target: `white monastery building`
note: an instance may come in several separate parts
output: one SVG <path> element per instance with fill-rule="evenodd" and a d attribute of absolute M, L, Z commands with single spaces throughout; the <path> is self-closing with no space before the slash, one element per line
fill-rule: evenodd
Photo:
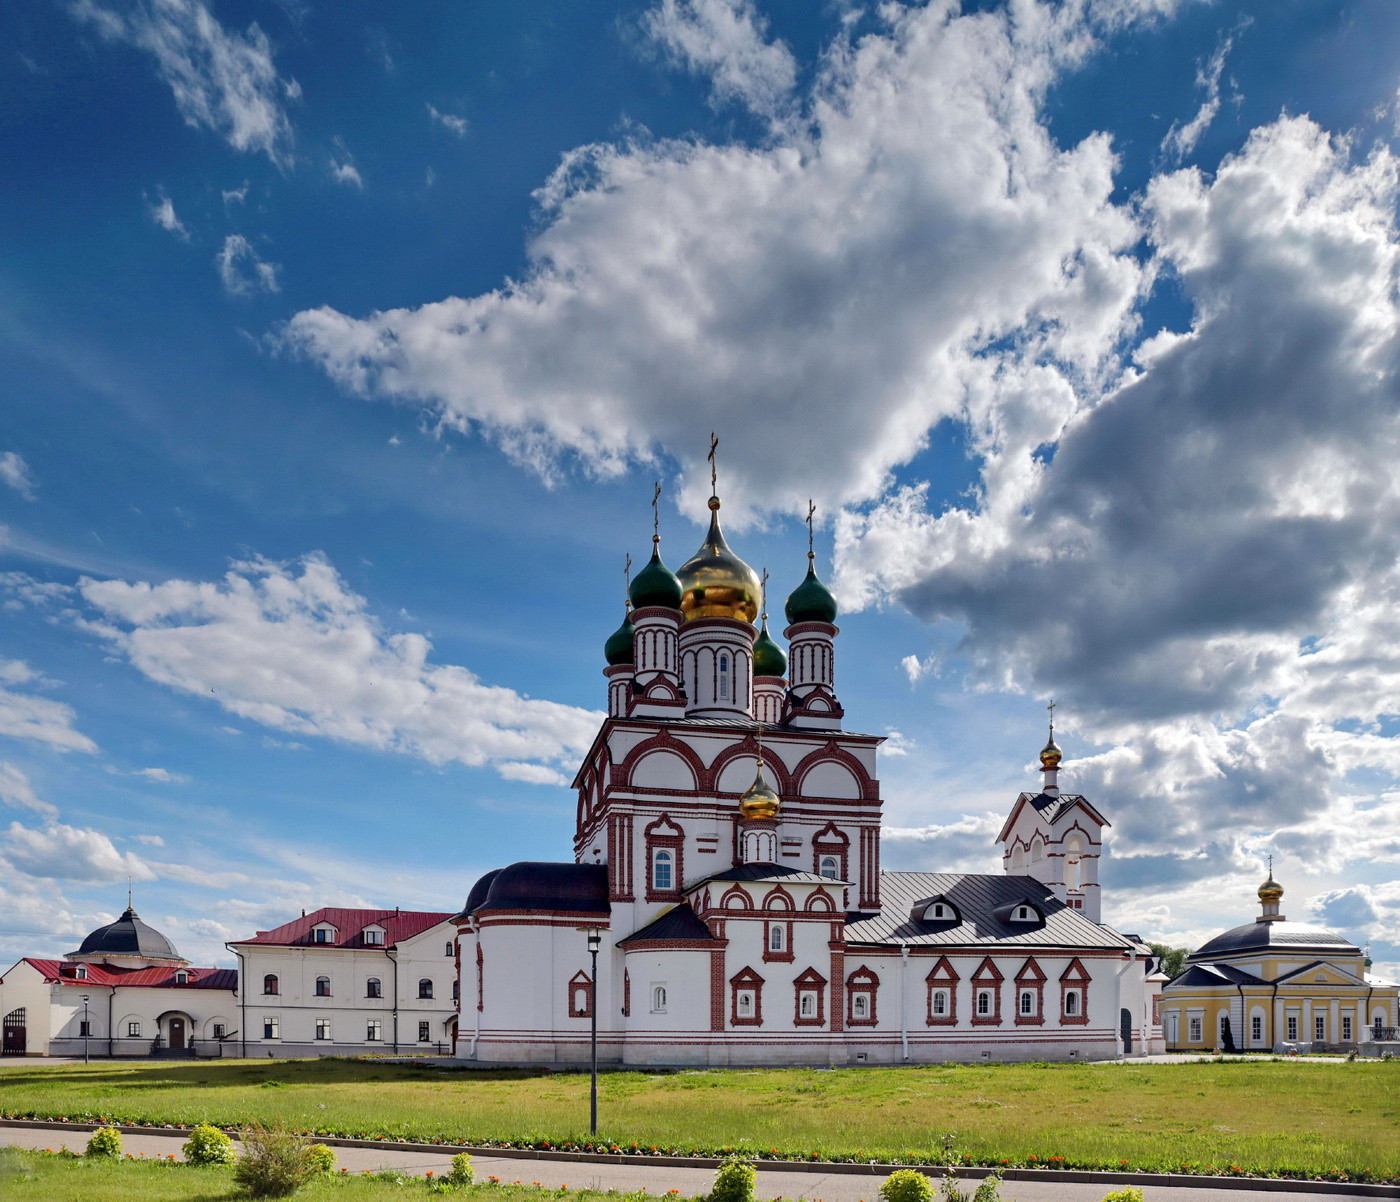
<path fill-rule="evenodd" d="M 605 645 L 608 713 L 575 779 L 578 800 L 573 863 L 515 863 L 479 879 L 458 916 L 462 992 L 456 1055 L 483 1063 L 586 1061 L 596 1006 L 600 1060 L 626 1064 L 843 1064 L 1110 1057 L 1160 1051 L 1164 1047 L 1156 1009 L 1162 979 L 1143 941 L 1102 924 L 1098 867 L 1106 821 L 1085 798 L 1058 789 L 1059 750 L 1052 737 L 1041 754 L 1043 786 L 1016 799 L 999 838 L 1002 874 L 882 872 L 876 736 L 847 731 L 837 691 L 837 605 L 809 562 L 806 577 L 786 601 L 786 654 L 769 634 L 759 578 L 729 548 L 719 526 L 719 498 L 710 497 L 710 529 L 699 551 L 674 575 L 662 562 L 655 533 L 652 559 L 630 584 L 627 617 Z M 601 936 L 595 981 L 588 944 L 590 930 Z"/>

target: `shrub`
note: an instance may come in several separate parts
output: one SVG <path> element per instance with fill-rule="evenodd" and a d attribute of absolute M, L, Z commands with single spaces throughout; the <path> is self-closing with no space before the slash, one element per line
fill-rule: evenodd
<path fill-rule="evenodd" d="M 1106 1195 L 1102 1202 L 1143 1202 L 1143 1190 L 1139 1187 L 1125 1187 L 1118 1190 L 1113 1191 Z"/>
<path fill-rule="evenodd" d="M 891 1173 L 880 1186 L 879 1195 L 886 1202 L 933 1202 L 935 1191 L 931 1182 L 923 1173 L 913 1169 L 900 1169 Z"/>
<path fill-rule="evenodd" d="M 234 1179 L 252 1198 L 277 1198 L 290 1196 L 302 1185 L 324 1172 L 322 1159 L 303 1139 L 284 1129 L 253 1127 L 241 1133 L 244 1152 L 235 1165 Z"/>
<path fill-rule="evenodd" d="M 317 1143 L 310 1145 L 307 1149 L 308 1159 L 316 1173 L 333 1173 L 336 1167 L 336 1154 L 332 1148 L 324 1144 Z"/>
<path fill-rule="evenodd" d="M 945 1202 L 971 1202 L 971 1193 L 960 1186 L 958 1180 L 955 1168 L 950 1164 L 946 1169 L 941 1186 L 942 1196 Z"/>
<path fill-rule="evenodd" d="M 732 1158 L 723 1162 L 717 1169 L 714 1185 L 708 1197 L 710 1202 L 753 1202 L 755 1197 L 756 1175 L 755 1167 L 750 1161 L 740 1158 Z"/>
<path fill-rule="evenodd" d="M 451 1160 L 451 1167 L 445 1178 L 453 1185 L 467 1185 L 472 1184 L 475 1178 L 475 1171 L 470 1153 L 463 1152 L 453 1156 Z"/>
<path fill-rule="evenodd" d="M 117 1158 L 122 1154 L 123 1140 L 120 1130 L 110 1125 L 97 1128 L 91 1135 L 86 1148 L 86 1156 L 96 1158 Z"/>
<path fill-rule="evenodd" d="M 233 1164 L 237 1157 L 233 1142 L 226 1133 L 210 1125 L 201 1125 L 194 1128 L 181 1150 L 185 1160 L 189 1163 L 199 1165 L 224 1165 Z"/>
<path fill-rule="evenodd" d="M 1000 1176 L 995 1172 L 990 1174 L 980 1182 L 973 1195 L 973 1202 L 999 1202 L 999 1189 L 1001 1182 Z"/>

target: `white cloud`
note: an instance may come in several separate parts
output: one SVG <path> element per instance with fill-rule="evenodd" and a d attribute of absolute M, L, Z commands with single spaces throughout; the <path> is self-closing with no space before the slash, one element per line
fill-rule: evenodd
<path fill-rule="evenodd" d="M 726 496 L 736 517 L 747 503 L 795 510 L 805 506 L 818 461 L 827 505 L 880 496 L 891 470 L 918 455 L 933 424 L 964 412 L 964 393 L 1060 381 L 1026 408 L 1025 418 L 1052 434 L 1073 404 L 1074 384 L 1113 370 L 1113 352 L 1133 315 L 1143 276 L 1131 249 L 1141 233 L 1128 209 L 1112 204 L 1114 156 L 1104 135 L 1062 149 L 1040 121 L 1041 98 L 1063 64 L 1087 53 L 1087 28 L 1068 11 L 1023 3 L 1016 12 L 959 15 L 942 6 L 885 9 L 882 33 L 830 46 L 788 120 L 763 147 L 684 140 L 584 146 L 568 153 L 537 194 L 542 220 L 525 277 L 484 295 L 353 317 L 325 307 L 296 314 L 283 336 L 348 390 L 425 406 L 448 425 L 482 432 L 546 478 L 570 462 L 605 475 L 666 449 L 690 469 L 702 463 L 710 429 L 746 431 L 723 445 Z M 689 60 L 726 88 L 750 87 L 761 33 L 741 5 L 675 4 L 656 9 L 651 22 L 661 38 L 712 32 Z M 693 472 L 684 504 L 703 486 Z M 715 34 L 728 12 L 732 38 Z"/>
<path fill-rule="evenodd" d="M 789 111 L 796 78 L 796 63 L 787 46 L 766 40 L 766 21 L 756 10 L 752 0 L 663 0 L 643 18 L 649 36 L 679 64 L 710 79 L 715 103 L 740 103 L 759 116 L 777 120 Z"/>
<path fill-rule="evenodd" d="M 27 464 L 19 453 L 12 451 L 0 452 L 0 482 L 20 493 L 26 500 L 35 500 L 34 483 Z"/>
<path fill-rule="evenodd" d="M 171 198 L 162 190 L 157 193 L 157 199 L 150 207 L 151 216 L 157 225 L 187 242 L 189 238 L 189 232 L 177 216 Z"/>
<path fill-rule="evenodd" d="M 438 110 L 435 106 L 429 103 L 426 107 L 431 119 L 438 123 L 460 138 L 464 138 L 469 131 L 469 123 L 465 118 Z"/>
<path fill-rule="evenodd" d="M 339 162 L 332 159 L 331 167 L 333 176 L 338 183 L 363 189 L 364 185 L 362 176 L 352 161 Z"/>
<path fill-rule="evenodd" d="M 23 686 L 43 686 L 49 683 L 22 661 L 0 660 L 0 735 L 42 743 L 61 751 L 75 750 L 94 753 L 98 747 L 74 727 L 75 713 L 67 704 L 20 690 Z"/>
<path fill-rule="evenodd" d="M 161 847 L 165 846 L 165 840 L 159 835 L 144 834 L 134 836 L 135 841 L 151 846 Z"/>
<path fill-rule="evenodd" d="M 493 765 L 507 777 L 560 783 L 559 767 L 568 766 L 588 747 L 601 715 L 567 706 L 523 697 L 509 689 L 483 684 L 465 667 L 430 663 L 431 644 L 418 634 L 387 634 L 322 556 L 312 554 L 293 567 L 261 560 L 237 565 L 218 583 L 170 580 L 159 584 L 83 580 L 80 591 L 101 618 L 88 626 L 120 649 L 141 672 L 161 684 L 215 701 L 229 712 L 293 734 L 318 736 L 419 757 L 433 764 Z"/>
<path fill-rule="evenodd" d="M 21 808 L 30 810 L 49 818 L 56 818 L 58 813 L 57 809 L 37 796 L 26 774 L 14 764 L 6 761 L 0 761 L 0 801 L 13 808 Z"/>
<path fill-rule="evenodd" d="M 74 0 L 72 11 L 109 41 L 129 43 L 154 57 L 160 77 L 171 88 L 178 108 L 187 125 L 210 129 L 240 151 L 263 152 L 278 165 L 289 163 L 292 130 L 281 101 L 300 94 L 296 83 L 279 77 L 267 37 L 254 23 L 242 34 L 225 29 L 199 0 L 138 0 L 119 9 L 105 7 L 96 0 Z"/>
<path fill-rule="evenodd" d="M 227 190 L 221 190 L 221 197 L 226 210 L 233 205 L 245 203 L 249 189 L 249 183 L 246 179 L 239 188 Z"/>
<path fill-rule="evenodd" d="M 10 869 L 33 877 L 95 883 L 114 883 L 128 879 L 146 881 L 155 879 L 155 875 L 142 859 L 130 853 L 120 853 L 107 836 L 90 828 L 79 828 L 54 822 L 41 829 L 29 828 L 15 821 L 0 837 L 0 857 Z"/>
<path fill-rule="evenodd" d="M 157 767 L 136 769 L 133 774 L 155 782 L 166 783 L 188 783 L 189 777 Z"/>
<path fill-rule="evenodd" d="M 226 237 L 222 248 L 216 258 L 220 278 L 226 291 L 232 296 L 249 296 L 258 292 L 276 293 L 280 291 L 278 276 L 280 266 L 260 259 L 248 241 L 241 235 L 233 234 Z"/>
<path fill-rule="evenodd" d="M 1191 153 L 1208 127 L 1213 123 L 1220 109 L 1220 82 L 1225 60 L 1233 45 L 1233 37 L 1227 37 L 1205 63 L 1197 68 L 1196 85 L 1204 90 L 1205 96 L 1196 114 L 1185 125 L 1174 122 L 1163 139 L 1162 149 L 1179 161 Z"/>

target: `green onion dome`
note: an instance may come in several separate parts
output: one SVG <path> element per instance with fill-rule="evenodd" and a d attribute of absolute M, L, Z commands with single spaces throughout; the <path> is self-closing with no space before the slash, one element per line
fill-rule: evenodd
<path fill-rule="evenodd" d="M 654 540 L 653 554 L 648 563 L 631 582 L 629 596 L 634 608 L 657 606 L 674 609 L 680 608 L 681 598 L 681 587 L 677 578 L 660 559 L 658 541 Z"/>
<path fill-rule="evenodd" d="M 803 581 L 788 598 L 785 607 L 785 613 L 789 624 L 793 625 L 804 622 L 820 622 L 832 624 L 837 616 L 837 604 L 831 593 L 816 575 L 814 566 L 809 555 L 809 569 Z"/>
<path fill-rule="evenodd" d="M 625 614 L 623 623 L 606 641 L 604 651 L 606 661 L 609 666 L 630 665 L 634 663 L 634 630 L 629 611 Z"/>
<path fill-rule="evenodd" d="M 754 676 L 785 677 L 788 659 L 784 652 L 770 637 L 765 613 L 759 635 L 753 647 L 753 672 Z"/>

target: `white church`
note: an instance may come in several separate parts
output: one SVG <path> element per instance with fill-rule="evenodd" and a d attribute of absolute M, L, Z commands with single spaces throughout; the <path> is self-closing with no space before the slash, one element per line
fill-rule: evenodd
<path fill-rule="evenodd" d="M 881 871 L 878 736 L 847 731 L 837 691 L 837 605 L 812 564 L 786 603 L 786 652 L 770 637 L 757 574 L 730 550 L 719 527 L 719 498 L 710 497 L 710 529 L 699 551 L 674 574 L 663 564 L 656 534 L 652 559 L 630 584 L 627 617 L 605 645 L 608 713 L 574 781 L 578 796 L 574 863 L 513 863 L 479 879 L 456 918 L 460 971 L 457 1056 L 482 1063 L 586 1062 L 595 1012 L 600 1061 L 633 1065 L 799 1065 L 1093 1058 L 1161 1052 L 1158 997 L 1164 982 L 1145 943 L 1102 923 L 1098 867 L 1107 822 L 1085 798 L 1058 789 L 1059 749 L 1052 738 L 1041 753 L 1043 785 L 1017 797 L 999 837 L 1000 875 Z M 595 980 L 589 941 L 598 947 Z"/>

